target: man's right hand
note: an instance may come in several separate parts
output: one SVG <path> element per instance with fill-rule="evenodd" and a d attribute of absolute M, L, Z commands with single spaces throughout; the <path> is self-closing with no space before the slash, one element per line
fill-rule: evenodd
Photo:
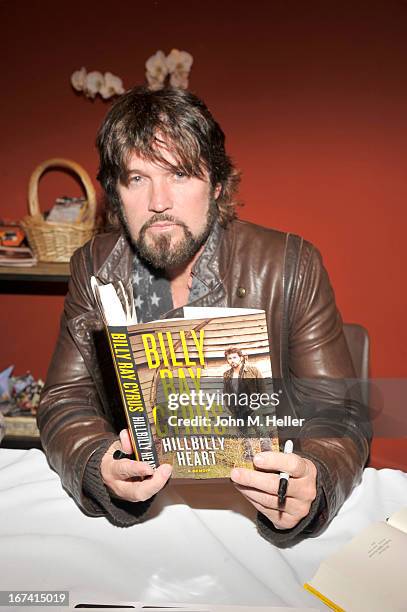
<path fill-rule="evenodd" d="M 172 466 L 168 464 L 163 464 L 154 470 L 148 463 L 127 459 L 113 460 L 113 454 L 118 448 L 127 454 L 132 454 L 133 452 L 128 429 L 120 431 L 120 442 L 116 442 L 111 445 L 103 457 L 101 463 L 101 474 L 104 483 L 110 491 L 111 495 L 125 500 L 135 502 L 144 501 L 152 497 L 165 486 L 172 472 Z"/>

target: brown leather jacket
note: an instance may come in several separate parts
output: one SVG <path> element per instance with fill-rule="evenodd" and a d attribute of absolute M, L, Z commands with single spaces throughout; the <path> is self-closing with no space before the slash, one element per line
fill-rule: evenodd
<path fill-rule="evenodd" d="M 297 442 L 295 451 L 315 462 L 318 472 L 318 493 L 309 515 L 291 530 L 277 530 L 263 515 L 259 515 L 258 528 L 265 537 L 280 545 L 288 545 L 307 534 L 316 535 L 334 516 L 355 485 L 359 482 L 369 451 L 369 439 L 357 422 L 357 403 L 349 409 L 330 387 L 326 393 L 327 402 L 321 400 L 323 393 L 316 385 L 301 381 L 334 380 L 355 377 L 330 283 L 318 252 L 312 245 L 303 241 L 292 287 L 288 316 L 288 339 L 282 343 L 282 333 L 284 284 L 289 281 L 284 277 L 287 234 L 240 221 L 233 221 L 223 232 L 215 252 L 208 261 L 199 261 L 195 272 L 206 284 L 209 291 L 192 305 L 260 308 L 266 311 L 271 341 L 271 357 L 274 377 L 280 377 L 283 370 L 282 361 L 287 354 L 290 380 L 301 382 L 292 385 L 296 416 L 301 416 L 304 405 L 317 404 L 314 416 L 305 423 L 306 436 Z M 99 235 L 74 254 L 71 263 L 71 275 L 58 342 L 52 359 L 38 414 L 38 421 L 43 445 L 50 464 L 60 475 L 63 485 L 86 513 L 95 516 L 107 513 L 83 488 L 83 479 L 87 464 L 102 445 L 105 449 L 117 436 L 112 414 L 114 410 L 104 382 L 104 366 L 108 365 L 109 377 L 114 376 L 108 352 L 101 358 L 97 351 L 95 340 L 103 329 L 90 286 L 90 276 L 94 273 L 103 283 L 121 281 L 131 291 L 132 254 L 125 236 L 115 232 Z"/>
<path fill-rule="evenodd" d="M 228 395 L 226 401 L 228 408 L 238 416 L 246 417 L 244 415 L 250 414 L 250 409 L 240 406 L 236 406 L 236 403 L 233 399 L 235 394 L 250 396 L 253 394 L 259 394 L 267 392 L 265 382 L 260 371 L 254 366 L 245 363 L 240 366 L 237 379 L 235 379 L 236 387 L 234 386 L 233 381 L 234 368 L 227 369 L 223 375 L 223 392 Z"/>

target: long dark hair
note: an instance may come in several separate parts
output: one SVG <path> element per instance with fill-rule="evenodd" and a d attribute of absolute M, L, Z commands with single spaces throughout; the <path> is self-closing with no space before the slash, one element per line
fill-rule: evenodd
<path fill-rule="evenodd" d="M 204 170 L 208 172 L 212 188 L 220 183 L 221 191 L 217 201 L 220 223 L 225 225 L 236 216 L 236 204 L 235 197 L 240 179 L 240 175 L 225 150 L 225 140 L 224 133 L 203 102 L 190 92 L 180 89 L 168 87 L 153 92 L 145 87 L 135 87 L 121 96 L 108 113 L 98 133 L 96 142 L 100 157 L 100 165 L 98 178 L 107 196 L 110 218 L 116 216 L 120 208 L 120 199 L 117 192 L 117 181 L 125 180 L 127 159 L 130 153 L 134 151 L 143 158 L 173 170 L 180 170 L 191 176 L 202 178 Z M 176 161 L 176 168 L 162 156 L 160 149 L 156 144 L 157 137 L 166 143 Z"/>
<path fill-rule="evenodd" d="M 245 360 L 247 356 L 244 353 L 242 349 L 230 346 L 224 352 L 225 357 L 226 359 L 228 355 L 233 354 L 237 354 Z"/>

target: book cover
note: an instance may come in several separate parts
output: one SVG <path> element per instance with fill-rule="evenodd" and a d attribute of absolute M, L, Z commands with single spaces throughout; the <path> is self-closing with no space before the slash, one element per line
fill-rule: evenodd
<path fill-rule="evenodd" d="M 136 459 L 149 462 L 154 468 L 161 463 L 171 463 L 173 467 L 173 478 L 196 479 L 228 478 L 233 467 L 245 467 L 253 469 L 253 455 L 263 450 L 278 450 L 278 437 L 275 422 L 275 408 L 279 401 L 278 393 L 273 390 L 269 339 L 264 311 L 252 311 L 241 309 L 226 309 L 227 316 L 219 316 L 216 309 L 198 309 L 199 317 L 194 317 L 194 309 L 187 308 L 183 319 L 162 320 L 139 324 L 113 325 L 107 320 L 105 307 L 106 326 Z M 120 308 L 118 302 L 109 310 L 119 312 Z M 109 318 L 115 323 L 119 322 L 120 316 Z"/>

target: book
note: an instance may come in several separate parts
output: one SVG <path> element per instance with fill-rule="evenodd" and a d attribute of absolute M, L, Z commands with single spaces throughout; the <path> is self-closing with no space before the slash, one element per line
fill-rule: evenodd
<path fill-rule="evenodd" d="M 361 612 L 405 611 L 407 607 L 407 587 L 405 578 L 405 564 L 407 545 L 407 507 L 393 514 L 386 522 L 378 522 L 371 525 L 346 545 L 323 562 L 310 582 L 305 584 L 304 588 L 321 599 L 328 606 L 336 611 Z"/>
<path fill-rule="evenodd" d="M 25 237 L 24 231 L 22 229 L 17 223 L 5 223 L 4 221 L 0 221 L 0 242 L 1 246 L 6 247 L 20 247 Z"/>
<path fill-rule="evenodd" d="M 34 438 L 38 440 L 40 439 L 40 434 L 37 425 L 35 416 L 4 416 L 4 422 L 5 430 L 4 434 L 6 439 L 17 438 Z"/>
<path fill-rule="evenodd" d="M 269 339 L 264 311 L 244 309 L 183 308 L 184 318 L 166 319 L 144 323 L 136 323 L 134 303 L 130 303 L 123 289 L 117 293 L 112 284 L 100 285 L 92 278 L 92 286 L 105 324 L 134 452 L 135 459 L 149 462 L 155 469 L 161 462 L 173 464 L 173 478 L 194 479 L 228 478 L 233 467 L 253 468 L 253 455 L 263 450 L 279 450 L 275 410 L 279 402 L 279 393 L 273 389 Z M 238 367 L 233 366 L 233 359 L 240 359 Z"/>
<path fill-rule="evenodd" d="M 64 223 L 73 224 L 83 222 L 87 208 L 86 206 L 87 202 L 86 198 L 80 197 L 73 197 L 63 196 L 55 200 L 55 203 L 46 218 L 46 222 L 59 223 Z"/>
<path fill-rule="evenodd" d="M 0 246 L 0 265 L 7 266 L 33 266 L 37 264 L 37 260 L 30 248 L 26 247 L 22 247 Z"/>

